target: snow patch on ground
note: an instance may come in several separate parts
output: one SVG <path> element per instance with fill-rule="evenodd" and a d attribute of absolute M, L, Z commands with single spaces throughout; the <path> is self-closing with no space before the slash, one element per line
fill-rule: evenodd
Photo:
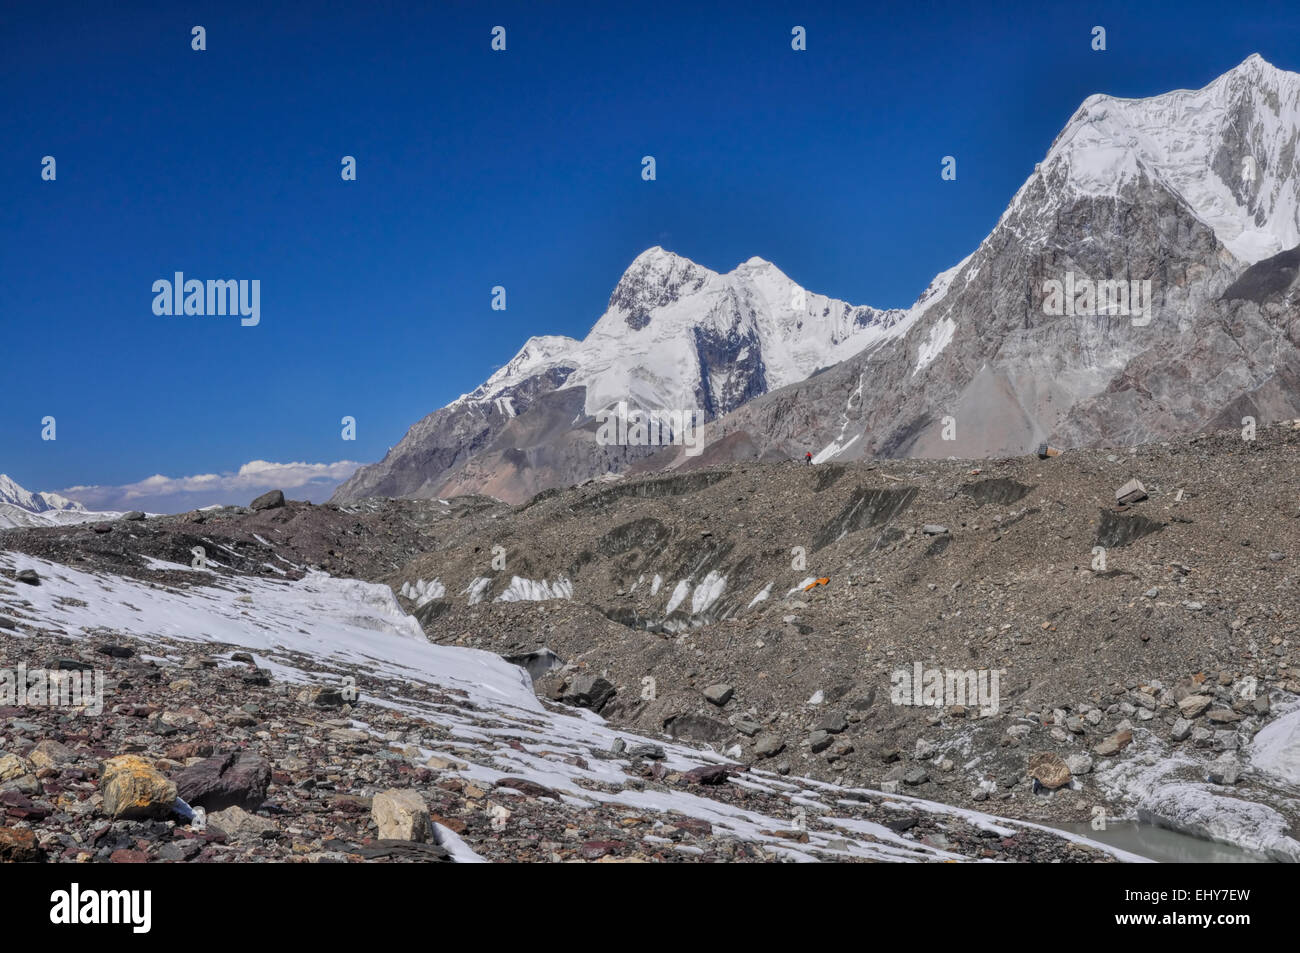
<path fill-rule="evenodd" d="M 1300 785 L 1300 704 L 1297 704 L 1263 727 L 1255 736 L 1248 748 L 1248 757 L 1251 765 L 1257 770 L 1295 785 Z"/>
<path fill-rule="evenodd" d="M 689 580 L 684 580 L 680 581 L 674 589 L 671 595 L 665 610 L 666 615 L 670 614 L 684 601 L 690 590 Z"/>
<path fill-rule="evenodd" d="M 1118 803 L 1129 803 L 1138 821 L 1153 824 L 1198 837 L 1247 849 L 1281 860 L 1300 861 L 1300 842 L 1289 835 L 1287 818 L 1268 804 L 1241 799 L 1238 788 L 1216 785 L 1204 780 L 1209 762 L 1180 750 L 1169 750 L 1148 733 L 1142 733 L 1143 750 L 1127 752 L 1128 758 L 1108 764 L 1104 761 L 1095 776 L 1105 792 Z M 1266 738 L 1263 761 L 1275 766 L 1274 750 Z"/>
<path fill-rule="evenodd" d="M 769 598 L 774 582 L 769 582 L 759 593 L 755 595 L 746 608 L 751 608 Z"/>
<path fill-rule="evenodd" d="M 212 573 L 213 569 L 207 568 L 199 569 L 189 565 L 180 564 L 145 556 L 141 556 L 147 570 L 154 571 L 193 572 Z"/>
<path fill-rule="evenodd" d="M 789 590 L 786 594 L 787 599 L 791 594 L 792 595 L 803 590 L 808 586 L 816 581 L 816 577 L 809 576 L 807 577 L 795 587 Z"/>
<path fill-rule="evenodd" d="M 856 434 L 850 438 L 846 438 L 846 432 L 853 422 L 852 413 L 855 403 L 860 407 L 863 397 L 865 374 L 859 374 L 857 386 L 850 394 L 847 400 L 845 409 L 842 413 L 839 433 L 831 443 L 814 455 L 812 463 L 819 464 L 838 456 L 850 447 L 860 438 L 861 434 Z"/>
<path fill-rule="evenodd" d="M 931 363 L 947 346 L 951 342 L 957 325 L 949 317 L 944 317 L 930 328 L 928 339 L 920 344 L 918 355 L 918 360 L 914 372 L 914 376 Z"/>

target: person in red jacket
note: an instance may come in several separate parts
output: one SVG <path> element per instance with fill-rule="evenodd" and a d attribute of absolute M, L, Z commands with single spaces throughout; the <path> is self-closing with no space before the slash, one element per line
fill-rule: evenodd
<path fill-rule="evenodd" d="M 811 452 L 806 452 L 805 457 L 805 463 L 811 465 L 813 457 Z"/>

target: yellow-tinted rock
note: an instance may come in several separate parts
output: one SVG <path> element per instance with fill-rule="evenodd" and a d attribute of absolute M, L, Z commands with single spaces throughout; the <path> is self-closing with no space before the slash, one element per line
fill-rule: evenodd
<path fill-rule="evenodd" d="M 26 759 L 14 754 L 8 754 L 0 757 L 0 783 L 6 782 L 25 775 L 31 772 L 32 766 Z"/>
<path fill-rule="evenodd" d="M 100 788 L 103 796 L 105 813 L 114 818 L 166 817 L 171 811 L 177 796 L 176 785 L 167 779 L 148 762 L 134 755 L 123 755 L 105 761 Z"/>
<path fill-rule="evenodd" d="M 52 768 L 75 760 L 75 751 L 60 743 L 52 740 L 43 740 L 35 746 L 27 757 L 36 768 Z"/>
<path fill-rule="evenodd" d="M 407 840 L 423 843 L 432 841 L 432 827 L 426 803 L 417 792 L 409 789 L 390 789 L 375 796 L 373 800 L 372 814 L 381 839 Z"/>

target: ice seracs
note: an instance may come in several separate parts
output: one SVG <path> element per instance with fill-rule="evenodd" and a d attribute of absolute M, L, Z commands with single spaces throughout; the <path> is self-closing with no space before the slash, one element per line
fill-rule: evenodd
<path fill-rule="evenodd" d="M 566 578 L 560 578 L 552 582 L 545 580 L 532 580 L 512 575 L 510 585 L 494 600 L 500 602 L 545 601 L 556 599 L 571 599 L 573 594 L 573 583 Z"/>
<path fill-rule="evenodd" d="M 413 601 L 418 608 L 423 606 L 434 600 L 442 598 L 445 594 L 445 586 L 436 578 L 429 581 L 418 579 L 413 583 L 409 582 L 404 582 L 400 590 L 400 594 Z"/>

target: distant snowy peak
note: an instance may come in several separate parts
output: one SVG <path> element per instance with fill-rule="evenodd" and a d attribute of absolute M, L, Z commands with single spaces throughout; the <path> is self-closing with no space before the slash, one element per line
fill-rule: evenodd
<path fill-rule="evenodd" d="M 1300 244 L 1300 75 L 1277 69 L 1256 54 L 1200 90 L 1178 90 L 1145 99 L 1123 99 L 1097 94 L 1086 99 L 1053 144 L 1039 171 L 1047 173 L 1061 168 L 1071 189 L 1086 195 L 1118 195 L 1128 183 L 1145 175 L 1179 196 L 1237 258 L 1250 264 Z"/>
<path fill-rule="evenodd" d="M 724 413 L 757 395 L 798 381 L 884 339 L 905 333 L 912 313 L 904 310 L 879 311 L 807 291 L 769 261 L 754 256 L 724 275 L 655 245 L 637 256 L 617 281 L 606 310 L 581 342 L 564 336 L 532 337 L 509 363 L 457 403 L 496 402 L 540 375 L 551 374 L 556 389 L 586 387 L 585 410 L 592 415 L 625 399 L 643 408 L 699 409 L 710 415 Z"/>
<path fill-rule="evenodd" d="M 656 246 L 639 255 L 620 281 L 607 309 L 581 347 L 579 368 L 564 385 L 587 387 L 586 410 L 591 414 L 629 397 L 644 407 L 700 409 L 709 415 L 724 414 L 755 396 L 801 380 L 885 338 L 905 331 L 906 311 L 880 311 L 809 292 L 768 261 L 754 256 L 727 274 L 720 274 Z"/>
<path fill-rule="evenodd" d="M 81 504 L 54 493 L 28 491 L 6 475 L 0 473 L 0 529 L 14 527 L 63 525 L 119 517 L 120 513 L 97 512 L 89 511 Z"/>
<path fill-rule="evenodd" d="M 0 474 L 0 504 L 9 504 L 33 513 L 41 513 L 49 511 L 86 512 L 83 506 L 57 494 L 45 492 L 34 493 L 25 489 L 5 474 Z"/>

